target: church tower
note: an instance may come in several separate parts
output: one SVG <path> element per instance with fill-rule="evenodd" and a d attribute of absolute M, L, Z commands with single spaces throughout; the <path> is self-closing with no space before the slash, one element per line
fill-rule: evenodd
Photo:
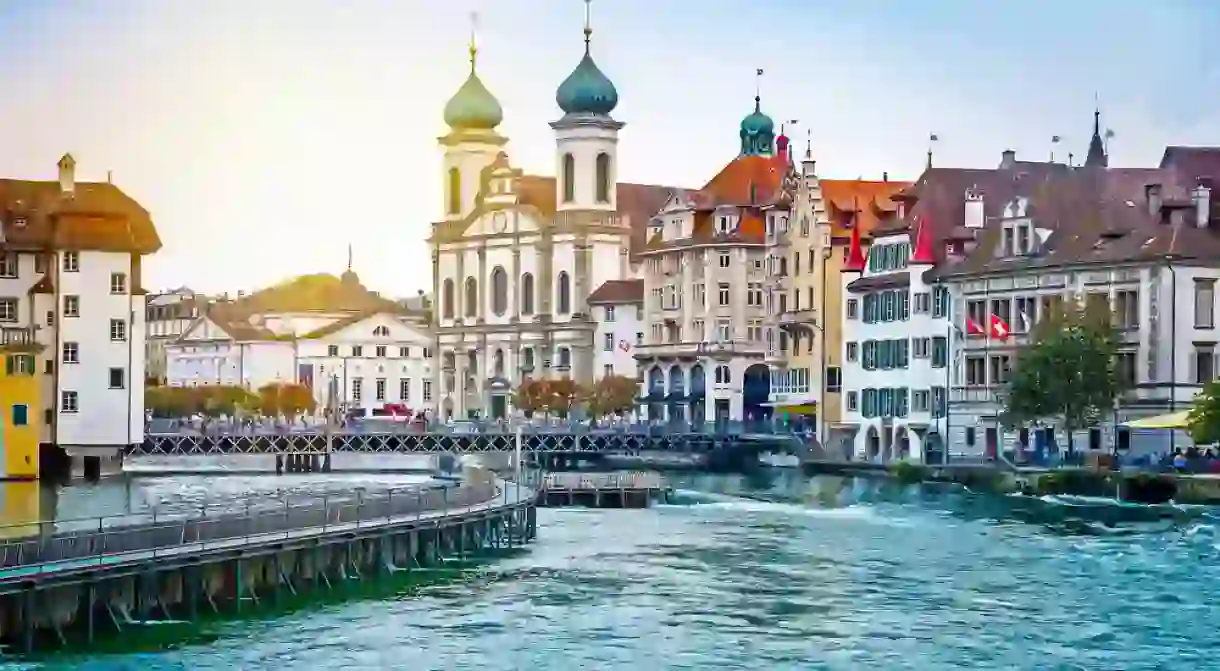
<path fill-rule="evenodd" d="M 615 212 L 617 208 L 616 197 L 618 131 L 625 125 L 609 116 L 618 103 L 617 89 L 595 64 L 590 53 L 591 27 L 588 0 L 586 0 L 586 16 L 584 32 L 585 48 L 584 56 L 573 71 L 559 86 L 556 93 L 557 104 L 564 113 L 563 117 L 550 124 L 556 135 L 556 202 L 558 212 L 574 211 Z"/>
<path fill-rule="evenodd" d="M 470 57 L 470 75 L 444 108 L 444 119 L 451 132 L 437 139 L 444 149 L 443 170 L 443 203 L 444 221 L 462 220 L 473 211 L 483 170 L 496 159 L 508 140 L 497 133 L 496 128 L 503 119 L 503 111 L 497 100 L 483 84 L 476 73 L 477 49 L 473 29 L 468 53 Z"/>

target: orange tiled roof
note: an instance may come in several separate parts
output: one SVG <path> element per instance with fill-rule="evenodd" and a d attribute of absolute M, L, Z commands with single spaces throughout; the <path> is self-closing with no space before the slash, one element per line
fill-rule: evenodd
<path fill-rule="evenodd" d="M 734 205 L 742 206 L 768 203 L 778 194 L 783 178 L 789 169 L 786 157 L 780 156 L 745 155 L 739 156 L 731 161 L 700 189 L 700 195 L 706 198 L 709 206 Z"/>
<path fill-rule="evenodd" d="M 62 195 L 59 182 L 0 179 L 0 217 L 3 221 L 4 240 L 8 246 L 21 249 L 48 249 L 152 253 L 160 249 L 161 242 L 147 210 L 111 183 L 76 182 L 71 197 Z"/>
<path fill-rule="evenodd" d="M 891 197 L 910 186 L 911 182 L 890 181 L 821 179 L 820 185 L 828 216 L 832 224 L 832 237 L 845 237 L 850 235 L 849 223 L 855 218 L 860 224 L 861 234 L 868 234 L 885 218 L 897 210 L 898 205 Z"/>

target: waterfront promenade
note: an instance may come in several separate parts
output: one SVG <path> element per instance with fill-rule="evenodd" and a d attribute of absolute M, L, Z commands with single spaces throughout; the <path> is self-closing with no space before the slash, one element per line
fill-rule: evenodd
<path fill-rule="evenodd" d="M 14 529 L 0 529 L 8 539 L 0 542 L 0 641 L 29 652 L 50 645 L 65 648 L 73 638 L 90 645 L 101 629 L 117 631 L 149 614 L 193 620 L 201 610 L 240 610 L 243 603 L 283 590 L 296 593 L 299 588 L 378 573 L 391 573 L 438 565 L 450 557 L 523 544 L 535 537 L 536 489 L 527 482 L 505 482 L 484 471 L 470 471 L 465 480 L 377 492 L 247 504 L 238 508 L 220 505 L 163 513 L 28 523 Z"/>

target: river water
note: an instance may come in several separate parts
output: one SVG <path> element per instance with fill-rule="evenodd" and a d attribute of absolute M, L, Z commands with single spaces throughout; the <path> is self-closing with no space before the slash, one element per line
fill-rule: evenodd
<path fill-rule="evenodd" d="M 680 477 L 677 501 L 644 511 L 541 510 L 539 538 L 531 549 L 446 578 L 370 598 L 332 602 L 277 616 L 211 624 L 176 644 L 151 646 L 135 636 L 121 652 L 55 658 L 1 668 L 250 670 L 385 669 L 595 671 L 695 669 L 836 670 L 1062 669 L 1195 671 L 1220 669 L 1219 522 L 1206 508 L 1138 507 L 1078 499 L 1037 499 L 975 494 L 958 489 L 911 487 L 868 481 L 773 472 L 753 478 L 710 476 Z M 186 478 L 181 491 L 198 493 L 198 484 Z M 156 485 L 163 497 L 175 486 L 171 480 Z"/>

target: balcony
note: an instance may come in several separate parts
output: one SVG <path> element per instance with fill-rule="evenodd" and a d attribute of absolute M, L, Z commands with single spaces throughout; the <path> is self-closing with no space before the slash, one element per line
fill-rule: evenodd
<path fill-rule="evenodd" d="M 815 331 L 821 331 L 822 328 L 818 320 L 818 312 L 813 309 L 804 309 L 800 310 L 788 310 L 780 313 L 778 323 L 781 328 L 791 333 L 802 332 L 812 333 Z"/>
<path fill-rule="evenodd" d="M 1000 395 L 1000 387 L 974 386 L 970 387 L 954 387 L 950 389 L 949 399 L 950 403 L 968 403 L 991 404 L 1001 404 L 1003 401 Z"/>
<path fill-rule="evenodd" d="M 43 347 L 36 342 L 34 329 L 30 327 L 1 327 L 0 332 L 0 347 L 4 352 L 15 353 L 36 353 L 42 351 Z"/>
<path fill-rule="evenodd" d="M 685 359 L 692 360 L 706 358 L 726 360 L 734 356 L 765 356 L 766 346 L 761 342 L 742 340 L 730 340 L 721 342 L 682 342 L 640 345 L 635 347 L 634 357 L 638 360 L 645 359 Z"/>

